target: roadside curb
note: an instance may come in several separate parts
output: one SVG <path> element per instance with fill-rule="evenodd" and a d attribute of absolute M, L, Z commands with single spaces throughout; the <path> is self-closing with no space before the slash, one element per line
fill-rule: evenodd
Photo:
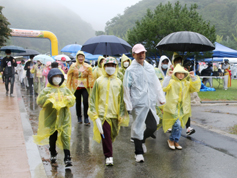
<path fill-rule="evenodd" d="M 38 147 L 37 146 L 33 141 L 33 132 L 29 118 L 28 114 L 27 114 L 24 102 L 22 98 L 21 91 L 21 87 L 18 82 L 15 82 L 16 93 L 17 95 L 17 100 L 19 108 L 20 115 L 23 129 L 23 133 L 25 141 L 27 155 L 30 168 L 31 177 L 34 178 L 47 178 L 47 176 L 44 167 L 43 162 L 42 162 Z"/>

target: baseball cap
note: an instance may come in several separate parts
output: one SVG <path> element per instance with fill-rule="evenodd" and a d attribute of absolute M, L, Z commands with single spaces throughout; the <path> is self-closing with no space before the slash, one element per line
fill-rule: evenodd
<path fill-rule="evenodd" d="M 145 48 L 142 44 L 137 44 L 135 45 L 134 45 L 132 49 L 132 53 L 136 53 L 137 54 L 141 52 L 147 52 L 147 50 Z"/>

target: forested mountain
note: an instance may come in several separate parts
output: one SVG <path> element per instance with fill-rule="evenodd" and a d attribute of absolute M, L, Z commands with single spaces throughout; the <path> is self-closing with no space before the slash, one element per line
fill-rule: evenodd
<path fill-rule="evenodd" d="M 236 42 L 234 39 L 237 35 L 237 0 L 179 0 L 180 4 L 183 5 L 187 4 L 187 7 L 189 7 L 193 4 L 198 4 L 198 11 L 205 21 L 210 21 L 211 25 L 215 25 L 216 31 L 218 38 L 219 42 L 222 41 L 222 44 L 226 45 L 235 49 L 237 49 Z M 132 28 L 135 24 L 136 21 L 141 19 L 146 13 L 148 8 L 154 10 L 156 6 L 160 4 L 160 3 L 165 4 L 169 2 L 173 4 L 178 0 L 143 0 L 138 3 L 130 7 L 125 10 L 123 15 L 118 15 L 106 23 L 105 32 L 107 34 L 113 34 L 121 37 L 126 39 L 126 34 L 127 30 Z"/>
<path fill-rule="evenodd" d="M 95 33 L 91 25 L 82 20 L 77 14 L 66 8 L 62 5 L 58 3 L 52 3 L 52 1 L 42 0 L 26 0 L 22 1 L 16 0 L 0 0 L 0 6 L 4 6 L 3 14 L 8 20 L 12 24 L 8 27 L 13 28 L 40 30 L 50 31 L 55 34 L 58 40 L 59 46 L 59 52 L 65 45 L 75 43 L 82 44 L 89 38 L 95 36 Z M 26 48 L 34 49 L 42 53 L 46 53 L 50 51 L 50 42 L 48 39 L 26 38 L 12 37 L 8 44 L 12 44 Z"/>

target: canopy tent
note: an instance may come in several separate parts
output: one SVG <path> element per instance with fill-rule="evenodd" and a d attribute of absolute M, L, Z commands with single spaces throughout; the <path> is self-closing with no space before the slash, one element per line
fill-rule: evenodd
<path fill-rule="evenodd" d="M 225 46 L 219 43 L 215 42 L 215 50 L 213 50 L 213 57 L 228 58 L 237 58 L 237 51 L 228 47 Z"/>
<path fill-rule="evenodd" d="M 228 58 L 224 57 L 226 58 L 212 58 L 214 59 L 210 58 L 207 58 L 206 57 L 205 62 L 213 62 L 211 61 L 216 62 L 224 62 L 224 59 L 228 59 L 229 61 L 229 63 L 237 63 L 237 58 L 230 58 L 226 57 Z"/>

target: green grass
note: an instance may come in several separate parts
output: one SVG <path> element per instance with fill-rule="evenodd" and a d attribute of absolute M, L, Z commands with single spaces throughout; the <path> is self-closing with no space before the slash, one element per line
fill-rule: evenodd
<path fill-rule="evenodd" d="M 232 134 L 236 134 L 237 136 L 237 125 L 233 125 L 235 126 L 229 128 L 230 133 Z"/>
<path fill-rule="evenodd" d="M 214 80 L 213 78 L 213 87 L 217 90 L 215 91 L 199 92 L 198 94 L 200 98 L 202 101 L 219 100 L 225 101 L 226 100 L 237 100 L 237 80 L 232 80 L 231 87 L 228 88 L 228 90 L 224 90 L 223 87 L 223 85 L 220 85 L 218 89 L 218 83 L 215 78 Z M 209 83 L 208 82 L 207 87 L 209 87 Z"/>

